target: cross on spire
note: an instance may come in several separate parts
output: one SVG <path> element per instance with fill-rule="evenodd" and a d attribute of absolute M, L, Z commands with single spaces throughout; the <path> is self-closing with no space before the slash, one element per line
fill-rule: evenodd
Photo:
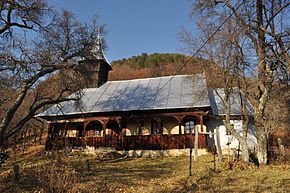
<path fill-rule="evenodd" d="M 103 43 L 101 35 L 102 31 L 103 33 L 103 29 L 101 26 L 98 30 L 97 35 L 97 37 L 91 51 L 93 58 L 98 59 L 102 59 L 106 61 L 107 62 L 106 58 L 104 54 L 103 47 L 102 43 Z"/>

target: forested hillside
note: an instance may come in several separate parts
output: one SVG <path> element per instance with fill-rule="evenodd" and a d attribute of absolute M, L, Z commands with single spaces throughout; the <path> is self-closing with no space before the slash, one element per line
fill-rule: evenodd
<path fill-rule="evenodd" d="M 190 60 L 191 57 L 180 54 L 162 54 L 158 53 L 150 54 L 143 53 L 143 54 L 126 59 L 118 60 L 112 62 L 112 66 L 113 70 L 110 74 L 109 77 L 110 80 L 122 80 L 140 78 L 154 77 L 163 76 L 175 75 L 180 74 L 191 74 L 204 73 L 208 76 L 217 78 L 220 71 L 217 66 L 212 64 L 204 59 L 194 58 Z M 209 84 L 212 84 L 213 82 L 209 79 Z M 215 83 L 218 82 L 216 78 Z M 214 72 L 214 74 L 211 73 Z"/>

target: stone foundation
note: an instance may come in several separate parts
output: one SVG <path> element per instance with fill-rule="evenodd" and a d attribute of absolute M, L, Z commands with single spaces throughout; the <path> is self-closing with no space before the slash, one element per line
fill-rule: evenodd
<path fill-rule="evenodd" d="M 112 148 L 101 148 L 95 149 L 97 148 L 87 146 L 83 151 L 87 154 L 97 155 L 97 154 L 109 152 L 115 152 L 125 156 L 132 157 L 172 157 L 184 155 L 189 155 L 190 151 L 188 147 L 188 149 L 179 149 L 159 150 L 129 150 L 117 151 Z M 210 154 L 209 153 L 207 150 L 208 149 L 199 149 L 198 152 L 198 156 Z"/>
<path fill-rule="evenodd" d="M 189 155 L 189 149 L 171 149 L 169 150 L 133 150 L 121 151 L 117 151 L 121 154 L 123 154 L 129 157 L 172 157 L 184 155 Z M 198 150 L 198 154 L 199 156 L 203 155 L 207 155 L 208 153 L 207 149 L 200 149 Z"/>

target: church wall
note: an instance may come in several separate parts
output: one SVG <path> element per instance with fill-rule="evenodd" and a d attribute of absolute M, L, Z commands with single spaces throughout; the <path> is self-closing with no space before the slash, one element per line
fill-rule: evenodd
<path fill-rule="evenodd" d="M 179 126 L 177 122 L 174 118 L 167 118 L 163 119 L 163 133 L 164 135 L 171 134 L 180 134 L 179 131 Z M 138 135 L 138 130 L 139 126 L 136 122 L 132 121 L 130 121 L 126 123 L 127 127 L 130 131 L 131 135 Z M 150 121 L 146 121 L 144 124 L 143 128 L 142 126 L 142 131 L 143 135 L 148 135 L 152 134 L 151 131 L 151 123 Z M 185 126 L 181 125 L 181 134 L 184 134 L 184 127 Z M 203 125 L 203 132 L 206 132 L 207 130 L 207 126 L 205 125 Z M 201 127 L 198 123 L 198 125 L 196 125 L 200 133 L 201 132 Z"/>
<path fill-rule="evenodd" d="M 176 120 L 174 119 L 164 119 L 163 122 L 163 133 L 164 135 L 171 134 L 179 134 L 179 126 Z M 139 127 L 137 123 L 132 121 L 133 122 L 127 122 L 127 128 L 130 130 L 130 134 L 133 135 L 138 135 L 138 127 Z M 142 128 L 142 135 L 148 135 L 152 134 L 151 131 L 151 122 L 147 121 L 144 125 Z M 182 124 L 181 129 L 181 134 L 184 134 L 184 127 Z M 199 132 L 201 132 L 201 128 L 200 125 L 196 125 L 198 128 Z M 204 124 L 203 129 L 205 132 L 207 127 Z"/>
<path fill-rule="evenodd" d="M 176 120 L 172 118 L 165 118 L 163 121 L 163 133 L 164 135 L 173 134 L 179 134 L 179 126 Z M 128 121 L 126 124 L 126 128 L 125 128 L 127 136 L 136 135 L 140 134 L 138 133 L 139 127 L 140 127 L 136 121 Z M 79 135 L 82 131 L 83 130 L 80 131 L 79 125 L 84 123 L 79 123 L 75 124 L 71 122 L 67 128 L 67 136 L 70 137 L 79 136 Z M 141 128 L 141 135 L 151 135 L 151 122 L 146 120 Z M 111 130 L 107 128 L 102 130 L 98 136 L 102 136 L 111 134 Z M 184 127 L 182 124 L 181 129 L 181 134 L 184 134 Z M 198 128 L 199 132 L 201 132 L 201 128 L 200 125 L 196 125 Z M 204 125 L 202 130 L 206 131 L 206 126 Z M 60 129 L 64 129 L 64 126 L 59 126 Z"/>
<path fill-rule="evenodd" d="M 208 131 L 210 131 L 216 133 L 216 129 L 217 127 L 219 128 L 220 138 L 221 148 L 223 149 L 234 148 L 238 149 L 239 147 L 239 143 L 237 139 L 232 135 L 229 133 L 227 133 L 227 130 L 224 124 L 224 120 L 220 119 L 210 119 L 207 123 L 208 128 L 207 126 Z M 250 127 L 248 134 L 248 140 L 247 138 L 249 148 L 253 149 L 253 148 L 257 146 L 257 143 L 255 135 L 254 128 L 251 124 Z M 231 123 L 238 132 L 242 134 L 242 120 L 230 120 Z M 216 135 L 214 138 L 216 144 Z M 231 143 L 230 144 L 228 147 L 227 143 Z"/>
<path fill-rule="evenodd" d="M 239 142 L 234 136 L 227 132 L 227 130 L 222 119 L 212 118 L 205 123 L 207 124 L 203 126 L 203 132 L 208 132 L 210 131 L 216 133 L 216 128 L 219 127 L 220 136 L 220 140 L 222 149 L 233 148 L 239 148 Z M 84 123 L 78 122 L 75 123 L 71 122 L 67 124 L 65 123 L 58 123 L 60 124 L 53 123 L 58 130 L 62 133 L 67 129 L 66 134 L 67 137 L 76 137 L 83 136 L 83 131 L 82 124 Z M 177 122 L 174 118 L 164 118 L 163 121 L 163 135 L 170 135 L 179 134 L 179 126 Z M 125 132 L 127 136 L 135 135 L 139 135 L 139 125 L 134 121 L 130 121 L 126 123 Z M 257 145 L 257 141 L 255 135 L 255 131 L 254 126 L 250 125 L 248 136 L 248 142 L 249 148 L 255 148 Z M 151 122 L 148 120 L 146 120 L 141 128 L 141 135 L 151 135 Z M 242 120 L 231 120 L 231 124 L 233 124 L 235 128 L 238 132 L 242 133 Z M 110 135 L 111 131 L 108 129 L 103 129 L 98 136 Z M 201 125 L 195 125 L 201 133 Z M 184 126 L 181 126 L 181 134 L 184 134 Z M 214 136 L 215 142 L 216 144 L 216 136 Z M 231 143 L 228 147 L 227 143 Z"/>

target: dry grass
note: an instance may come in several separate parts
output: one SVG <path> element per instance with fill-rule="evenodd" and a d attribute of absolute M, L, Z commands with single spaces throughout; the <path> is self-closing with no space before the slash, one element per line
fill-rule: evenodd
<path fill-rule="evenodd" d="M 39 147 L 25 155 L 20 154 L 17 159 L 20 166 L 20 180 L 17 184 L 13 180 L 12 164 L 11 160 L 5 164 L 0 169 L 0 192 L 290 192 L 290 169 L 289 164 L 264 166 L 258 169 L 252 166 L 238 165 L 232 170 L 229 170 L 226 163 L 220 166 L 218 172 L 214 172 L 209 168 L 213 168 L 212 157 L 206 156 L 200 157 L 199 161 L 193 164 L 193 177 L 188 177 L 188 157 L 152 158 L 134 158 L 111 156 L 106 158 L 98 159 L 97 157 L 84 155 L 79 153 L 60 153 L 55 156 L 48 156 L 41 152 L 41 148 Z"/>

